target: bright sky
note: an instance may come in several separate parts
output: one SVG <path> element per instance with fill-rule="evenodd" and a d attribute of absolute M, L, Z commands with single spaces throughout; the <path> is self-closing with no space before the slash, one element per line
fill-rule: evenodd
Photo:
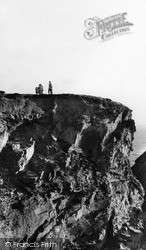
<path fill-rule="evenodd" d="M 54 93 L 65 93 L 86 94 L 104 97 L 123 103 L 133 110 L 133 117 L 137 124 L 146 124 L 146 89 L 145 85 L 146 73 L 145 67 L 146 55 L 146 1 L 144 0 L 80 0 L 0 0 L 0 89 L 10 92 L 25 93 L 34 93 L 35 86 L 42 83 L 47 94 L 48 81 L 51 80 L 54 86 Z M 99 42 L 98 38 L 91 40 L 85 39 L 84 34 L 85 29 L 84 22 L 87 18 L 99 17 L 103 18 L 123 12 L 127 12 L 127 21 L 131 22 L 135 25 L 131 29 L 131 33 L 115 37 L 107 41 Z"/>

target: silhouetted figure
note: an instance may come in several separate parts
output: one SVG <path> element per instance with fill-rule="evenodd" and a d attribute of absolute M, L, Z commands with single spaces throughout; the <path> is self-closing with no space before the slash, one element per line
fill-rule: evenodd
<path fill-rule="evenodd" d="M 51 81 L 49 81 L 49 83 L 48 94 L 53 94 L 53 87 Z"/>
<path fill-rule="evenodd" d="M 37 94 L 42 95 L 43 93 L 43 88 L 42 84 L 39 84 L 39 86 L 35 88 L 36 94 L 37 96 Z"/>

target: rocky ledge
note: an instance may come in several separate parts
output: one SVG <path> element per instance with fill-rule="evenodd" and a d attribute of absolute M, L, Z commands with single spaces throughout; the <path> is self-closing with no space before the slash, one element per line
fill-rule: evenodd
<path fill-rule="evenodd" d="M 144 191 L 140 183 L 133 174 L 130 168 L 129 157 L 132 146 L 133 134 L 135 130 L 134 122 L 131 117 L 131 110 L 119 103 L 106 99 L 88 96 L 82 96 L 66 94 L 62 95 L 44 95 L 40 96 L 30 95 L 7 95 L 0 99 L 0 200 L 0 227 L 1 249 L 18 249 L 23 244 L 24 249 L 31 249 L 30 244 L 35 244 L 33 249 L 43 249 L 42 242 L 52 242 L 51 247 L 46 249 L 83 250 L 136 250 L 140 249 L 142 222 L 139 216 L 144 197 Z M 11 242 L 11 248 L 6 245 L 5 241 Z"/>

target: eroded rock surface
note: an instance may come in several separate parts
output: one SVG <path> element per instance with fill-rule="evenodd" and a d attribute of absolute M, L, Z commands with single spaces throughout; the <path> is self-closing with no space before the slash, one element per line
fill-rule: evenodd
<path fill-rule="evenodd" d="M 145 193 L 146 194 L 146 154 L 146 150 L 141 156 L 137 158 L 133 167 L 132 168 L 134 174 L 141 183 L 145 191 Z M 142 243 L 143 241 L 143 249 L 146 250 L 146 195 L 145 194 L 145 200 L 142 206 L 143 211 L 140 215 L 140 218 L 142 218 L 144 222 L 144 227 L 143 238 Z"/>
<path fill-rule="evenodd" d="M 0 100 L 0 170 L 1 176 L 0 203 L 0 238 L 10 239 L 12 237 L 17 242 L 22 243 L 45 242 L 48 238 L 58 240 L 58 249 L 71 250 L 117 250 L 121 249 L 128 250 L 140 250 L 142 222 L 138 216 L 143 202 L 144 191 L 140 183 L 133 175 L 128 158 L 132 147 L 133 134 L 135 130 L 134 122 L 131 117 L 131 110 L 119 103 L 106 99 L 86 96 L 68 95 L 19 96 L 7 95 Z M 6 250 L 5 244 L 1 241 L 1 248 Z"/>

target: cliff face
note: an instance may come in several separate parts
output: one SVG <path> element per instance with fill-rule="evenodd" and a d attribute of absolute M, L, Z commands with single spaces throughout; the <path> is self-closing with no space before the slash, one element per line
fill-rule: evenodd
<path fill-rule="evenodd" d="M 11 241 L 11 237 L 18 243 L 31 243 L 36 242 L 40 244 L 45 241 L 58 242 L 51 249 L 79 250 L 97 250 L 140 249 L 140 244 L 142 223 L 138 216 L 143 202 L 144 192 L 140 183 L 132 174 L 128 157 L 132 146 L 133 134 L 135 130 L 134 122 L 131 118 L 131 110 L 121 104 L 113 102 L 107 99 L 86 96 L 66 95 L 19 96 L 8 95 L 0 100 L 0 203 L 0 238 L 5 238 Z M 1 241 L 1 249 L 8 249 L 2 240 Z M 27 244 L 24 249 L 29 249 Z M 14 249 L 18 249 L 15 244 Z M 37 245 L 34 249 L 38 249 Z"/>
<path fill-rule="evenodd" d="M 137 158 L 133 167 L 132 168 L 134 174 L 141 183 L 145 191 L 145 193 L 146 194 L 146 155 L 146 150 L 141 156 Z M 146 195 L 145 198 L 143 205 L 142 206 L 143 211 L 140 215 L 140 218 L 142 218 L 144 222 L 144 228 L 142 244 L 144 247 L 143 249 L 145 250 L 146 248 Z"/>
<path fill-rule="evenodd" d="M 141 156 L 136 159 L 135 163 L 132 168 L 134 174 L 141 183 L 145 191 L 146 191 L 146 150 Z M 143 205 L 143 209 L 146 213 L 146 199 Z"/>

